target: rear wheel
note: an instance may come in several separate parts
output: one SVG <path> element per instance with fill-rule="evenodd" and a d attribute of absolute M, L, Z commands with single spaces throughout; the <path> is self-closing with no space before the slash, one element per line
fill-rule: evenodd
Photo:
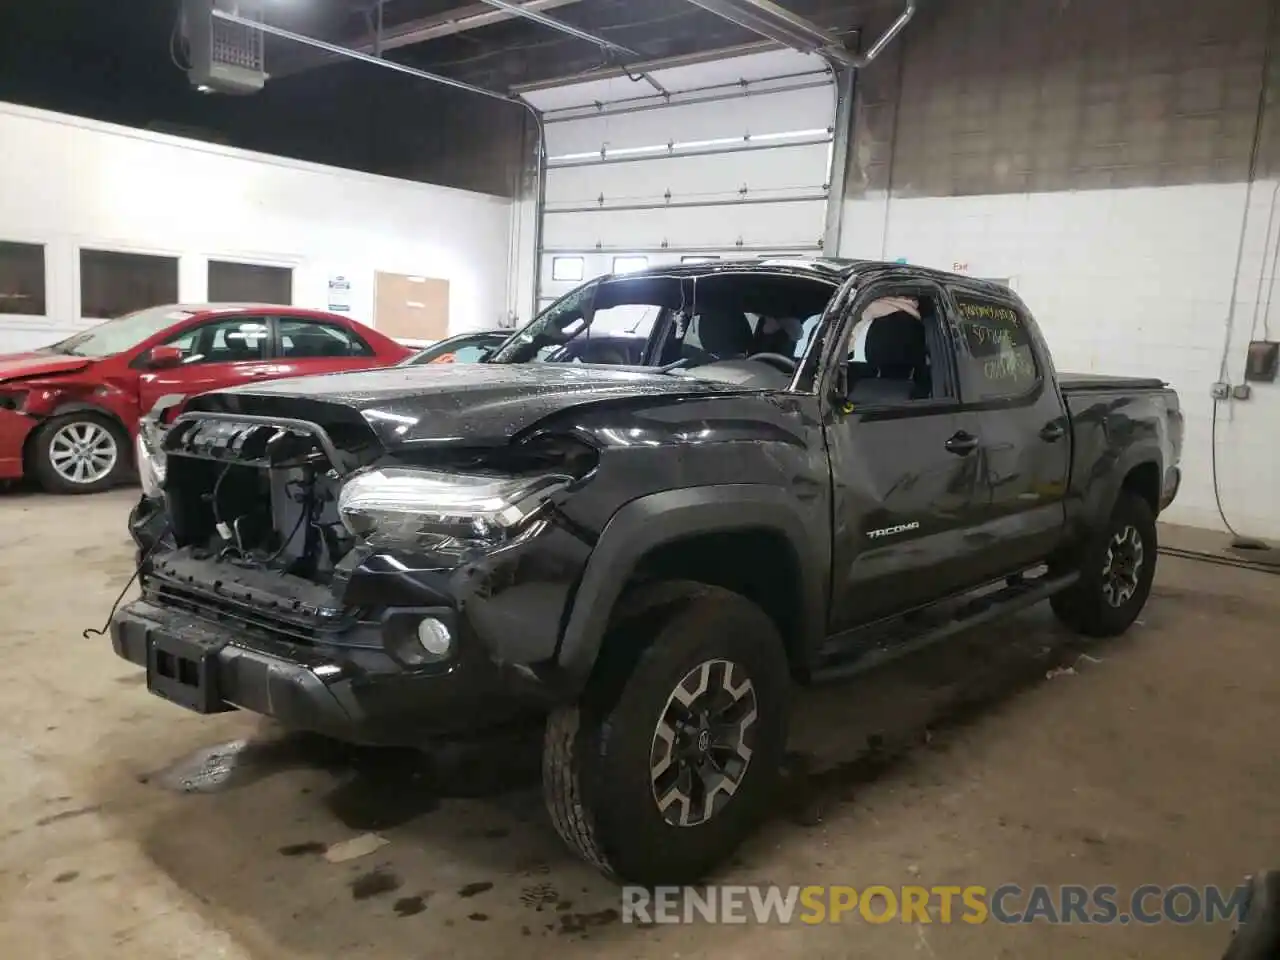
<path fill-rule="evenodd" d="M 50 493 L 74 494 L 98 492 L 113 487 L 126 476 L 130 468 L 128 439 L 118 424 L 103 415 L 86 412 L 78 412 L 55 417 L 43 424 L 34 438 L 31 452 L 34 472 L 42 487 Z"/>
<path fill-rule="evenodd" d="M 1079 580 L 1068 590 L 1053 597 L 1051 601 L 1052 608 L 1063 623 L 1080 633 L 1094 637 L 1110 637 L 1124 632 L 1139 615 L 1149 596 L 1154 576 L 1158 542 L 1154 512 L 1145 499 L 1128 491 L 1122 491 L 1107 525 L 1084 550 Z"/>
<path fill-rule="evenodd" d="M 789 669 L 782 641 L 771 619 L 750 600 L 718 588 L 691 585 L 691 593 L 645 620 L 651 641 L 626 669 L 608 661 L 579 705 L 560 709 L 548 720 L 543 761 L 544 796 L 558 833 L 583 859 L 615 878 L 642 884 L 684 884 L 701 878 L 740 844 L 764 813 L 778 773 L 786 741 Z M 630 658 L 622 645 L 642 638 L 624 628 L 606 639 L 606 656 Z"/>

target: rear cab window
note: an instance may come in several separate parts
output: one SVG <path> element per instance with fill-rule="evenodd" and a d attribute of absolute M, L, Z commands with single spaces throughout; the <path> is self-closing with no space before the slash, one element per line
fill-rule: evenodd
<path fill-rule="evenodd" d="M 1014 303 L 964 290 L 951 290 L 957 307 L 956 325 L 960 336 L 957 360 L 967 401 L 976 402 L 1017 399 L 1035 392 L 1042 382 L 1042 374 L 1037 357 L 1029 320 L 1024 310 Z"/>

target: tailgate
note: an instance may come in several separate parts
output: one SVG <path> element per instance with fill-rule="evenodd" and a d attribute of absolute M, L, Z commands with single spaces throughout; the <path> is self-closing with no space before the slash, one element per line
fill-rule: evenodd
<path fill-rule="evenodd" d="M 1168 385 L 1163 381 L 1156 378 L 1128 377 L 1097 374 L 1075 374 L 1065 373 L 1058 375 L 1058 383 L 1063 393 L 1072 393 L 1122 391 L 1126 392 L 1164 389 Z"/>

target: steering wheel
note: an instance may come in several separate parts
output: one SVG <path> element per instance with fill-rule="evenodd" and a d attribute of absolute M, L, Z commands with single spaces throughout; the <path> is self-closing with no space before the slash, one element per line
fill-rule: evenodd
<path fill-rule="evenodd" d="M 770 352 L 762 352 L 746 357 L 752 361 L 760 361 L 784 374 L 794 374 L 797 368 L 797 364 L 795 360 L 782 354 Z"/>

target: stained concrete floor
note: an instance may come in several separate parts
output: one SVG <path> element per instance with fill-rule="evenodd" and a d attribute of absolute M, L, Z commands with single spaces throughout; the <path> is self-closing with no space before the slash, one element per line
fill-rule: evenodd
<path fill-rule="evenodd" d="M 293 958 L 562 957 L 918 957 L 1157 958 L 1217 960 L 1227 939 L 1225 926 L 872 925 L 639 927 L 618 921 L 619 891 L 563 852 L 540 809 L 536 749 L 518 741 L 442 758 L 335 749 L 244 714 L 196 717 L 147 694 L 139 670 L 114 658 L 107 640 L 80 635 L 100 623 L 130 572 L 131 549 L 122 530 L 132 491 L 89 498 L 0 497 L 0 714 L 0 956 L 25 958 Z M 1250 869 L 1280 865 L 1280 768 L 1276 761 L 1280 602 L 1270 575 L 1162 558 L 1155 595 L 1140 624 L 1120 640 L 1086 647 L 1058 628 L 1045 609 L 956 640 L 852 683 L 809 694 L 799 709 L 786 782 L 774 819 L 717 878 L 726 883 L 943 884 L 1236 884 Z M 323 854 L 372 830 L 389 842 L 363 857 L 332 864 Z"/>

